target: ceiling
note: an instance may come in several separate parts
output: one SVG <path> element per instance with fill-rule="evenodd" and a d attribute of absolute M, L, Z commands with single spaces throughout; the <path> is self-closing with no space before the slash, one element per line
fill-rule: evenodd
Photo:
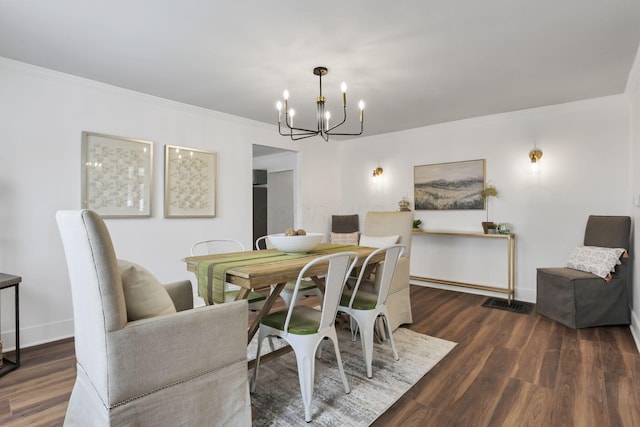
<path fill-rule="evenodd" d="M 365 0 L 308 2 L 299 0 L 218 2 L 210 0 L 56 0 L 0 0 L 0 56 L 152 95 L 272 124 L 278 119 L 275 104 L 285 88 L 291 92 L 290 104 L 297 110 L 296 125 L 314 126 L 318 80 L 311 70 L 318 65 L 329 67 L 329 73 L 323 80 L 323 91 L 334 117 L 340 115 L 340 81 L 348 82 L 349 119 L 343 128 L 346 132 L 357 130 L 357 100 L 365 99 L 365 136 L 413 128 L 479 116 L 622 93 L 640 42 L 640 0 L 439 0 L 409 0 L 397 1 Z"/>

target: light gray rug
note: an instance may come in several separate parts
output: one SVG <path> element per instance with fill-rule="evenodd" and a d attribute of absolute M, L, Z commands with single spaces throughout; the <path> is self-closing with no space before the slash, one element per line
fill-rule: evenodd
<path fill-rule="evenodd" d="M 366 378 L 366 371 L 359 338 L 352 343 L 349 330 L 338 330 L 340 349 L 344 367 L 351 390 L 349 394 L 344 393 L 332 346 L 329 342 L 325 342 L 321 359 L 316 359 L 315 383 L 312 404 L 312 426 L 368 426 L 455 347 L 456 343 L 417 333 L 405 328 L 399 328 L 393 333 L 400 361 L 394 361 L 388 341 L 374 346 L 373 379 Z M 251 397 L 254 414 L 253 426 L 305 426 L 304 414 L 295 359 L 295 355 L 291 352 L 277 359 L 261 364 L 255 392 Z M 248 351 L 250 360 L 255 358 L 256 345 L 254 340 Z M 275 348 L 282 346 L 283 340 L 273 338 Z M 263 351 L 269 349 L 268 340 L 264 340 Z M 250 369 L 249 378 L 254 373 Z"/>

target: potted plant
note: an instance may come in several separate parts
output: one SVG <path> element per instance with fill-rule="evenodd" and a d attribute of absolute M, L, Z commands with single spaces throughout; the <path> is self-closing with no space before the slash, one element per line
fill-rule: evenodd
<path fill-rule="evenodd" d="M 423 222 L 419 219 L 414 219 L 413 222 L 413 229 L 415 230 L 419 230 L 422 223 Z"/>
<path fill-rule="evenodd" d="M 489 199 L 492 197 L 498 197 L 499 193 L 497 189 L 493 184 L 488 184 L 480 193 L 480 195 L 485 202 L 486 210 L 486 221 L 482 223 L 483 230 L 485 234 L 489 234 L 489 229 L 495 230 L 497 227 L 497 225 L 489 220 Z"/>

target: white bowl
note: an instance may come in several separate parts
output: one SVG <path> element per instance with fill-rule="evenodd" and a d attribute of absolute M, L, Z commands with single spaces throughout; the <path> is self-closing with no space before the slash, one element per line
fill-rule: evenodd
<path fill-rule="evenodd" d="M 283 232 L 277 234 L 269 235 L 268 238 L 272 245 L 279 250 L 286 253 L 305 253 L 311 251 L 320 244 L 324 236 L 322 233 L 308 233 L 302 236 L 285 236 Z"/>

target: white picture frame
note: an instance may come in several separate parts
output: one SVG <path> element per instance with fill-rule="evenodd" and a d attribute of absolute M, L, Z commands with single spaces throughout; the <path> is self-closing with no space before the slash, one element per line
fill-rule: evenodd
<path fill-rule="evenodd" d="M 217 159 L 217 152 L 170 145 L 165 145 L 165 193 L 164 214 L 165 218 L 210 218 L 216 216 Z"/>
<path fill-rule="evenodd" d="M 149 141 L 84 131 L 82 131 L 82 153 L 81 205 L 83 209 L 90 209 L 95 211 L 104 218 L 139 217 L 151 217 L 153 143 Z"/>

